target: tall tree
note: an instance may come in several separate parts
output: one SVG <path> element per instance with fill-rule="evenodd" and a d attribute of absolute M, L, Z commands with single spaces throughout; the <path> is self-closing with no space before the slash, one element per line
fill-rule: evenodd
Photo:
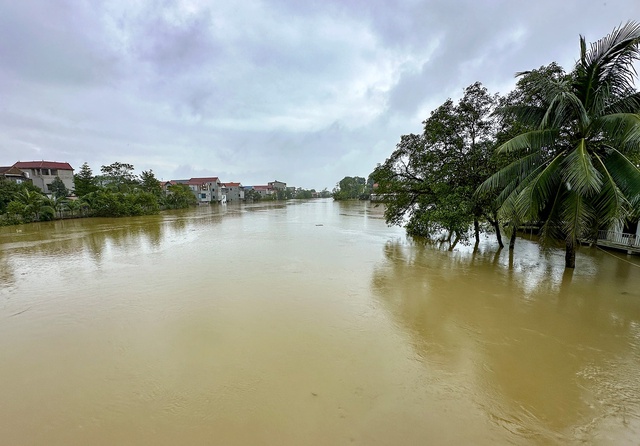
<path fill-rule="evenodd" d="M 81 197 L 97 190 L 93 174 L 91 169 L 87 162 L 84 162 L 80 168 L 78 173 L 74 175 L 74 182 L 75 192 L 76 196 Z"/>
<path fill-rule="evenodd" d="M 391 224 L 406 224 L 409 234 L 438 238 L 444 230 L 449 240 L 453 237 L 450 249 L 454 247 L 458 240 L 467 238 L 469 229 L 472 224 L 475 230 L 476 241 L 479 241 L 480 219 L 484 217 L 492 222 L 501 245 L 499 221 L 495 215 L 497 208 L 491 200 L 474 196 L 475 188 L 495 170 L 492 155 L 495 127 L 491 114 L 494 110 L 497 98 L 489 93 L 478 81 L 466 88 L 462 99 L 456 104 L 450 98 L 433 112 L 425 122 L 422 135 L 404 135 L 394 151 L 384 164 L 377 167 L 371 177 L 377 184 L 376 194 L 386 197 L 385 219 Z"/>
<path fill-rule="evenodd" d="M 115 162 L 106 166 L 105 165 L 101 166 L 101 176 L 99 179 L 103 186 L 115 191 L 125 192 L 130 190 L 139 184 L 137 177 L 133 172 L 134 170 L 134 166 L 127 163 Z"/>
<path fill-rule="evenodd" d="M 151 169 L 148 171 L 142 171 L 140 179 L 141 181 L 141 189 L 146 192 L 150 193 L 156 197 L 161 197 L 163 193 L 161 184 L 159 180 L 155 176 L 155 175 Z"/>
<path fill-rule="evenodd" d="M 501 211 L 507 214 L 516 214 L 524 221 L 543 221 L 542 233 L 544 237 L 563 239 L 565 244 L 565 267 L 574 269 L 576 247 L 580 239 L 595 237 L 596 231 L 628 216 L 640 205 L 640 169 L 627 157 L 640 151 L 640 94 L 634 90 L 635 73 L 634 65 L 640 58 L 640 24 L 629 22 L 615 29 L 612 33 L 587 47 L 584 37 L 580 36 L 580 57 L 569 76 L 540 74 L 529 78 L 528 92 L 537 98 L 533 103 L 506 107 L 500 112 L 516 116 L 526 130 L 502 144 L 497 150 L 502 153 L 517 153 L 519 158 L 490 177 L 479 189 L 480 193 L 492 190 L 500 191 Z"/>
<path fill-rule="evenodd" d="M 368 191 L 366 179 L 358 176 L 354 177 L 347 176 L 338 182 L 333 192 L 333 197 L 335 200 L 364 199 L 368 198 Z"/>

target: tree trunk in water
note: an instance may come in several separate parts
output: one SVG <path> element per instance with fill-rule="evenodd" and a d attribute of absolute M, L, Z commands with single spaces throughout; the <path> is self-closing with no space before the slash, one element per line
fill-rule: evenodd
<path fill-rule="evenodd" d="M 474 219 L 474 226 L 475 242 L 476 247 L 479 243 L 480 239 L 479 232 L 480 234 L 479 221 L 476 219 Z"/>
<path fill-rule="evenodd" d="M 452 242 L 449 248 L 448 251 L 453 251 L 453 250 L 459 241 L 460 238 L 458 234 L 456 232 L 455 237 L 453 244 Z"/>
<path fill-rule="evenodd" d="M 515 225 L 513 225 L 509 245 L 509 250 L 514 250 L 516 237 L 516 231 L 517 229 Z"/>
<path fill-rule="evenodd" d="M 568 240 L 566 241 L 565 264 L 565 268 L 575 268 L 575 245 L 573 241 L 572 240 Z"/>
<path fill-rule="evenodd" d="M 500 228 L 499 223 L 496 219 L 496 221 L 492 221 L 491 223 L 494 227 L 496 232 L 496 235 L 499 246 L 500 249 L 504 248 L 504 244 L 503 243 Z"/>

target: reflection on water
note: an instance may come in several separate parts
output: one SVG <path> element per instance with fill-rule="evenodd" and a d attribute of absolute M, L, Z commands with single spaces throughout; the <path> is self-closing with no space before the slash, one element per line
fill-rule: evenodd
<path fill-rule="evenodd" d="M 364 202 L 335 203 L 330 200 L 205 207 L 137 218 L 68 220 L 0 229 L 0 436 L 5 444 L 65 445 L 96 444 L 279 444 L 286 445 L 367 444 L 633 444 L 639 436 L 640 276 L 636 259 L 588 249 L 580 250 L 576 272 L 564 272 L 562 251 L 540 251 L 535 243 L 519 239 L 515 254 L 496 250 L 492 239 L 474 250 L 461 245 L 453 253 L 406 239 L 402 230 L 385 226 L 381 209 Z"/>
<path fill-rule="evenodd" d="M 640 388 L 640 379 L 635 369 L 639 359 L 640 321 L 640 302 L 628 290 L 639 290 L 640 270 L 629 263 L 611 261 L 603 255 L 581 256 L 578 271 L 563 271 L 560 252 L 538 252 L 537 245 L 521 240 L 515 253 L 488 251 L 475 254 L 463 251 L 452 254 L 431 250 L 423 244 L 386 243 L 385 250 L 386 261 L 377 267 L 373 276 L 373 288 L 376 295 L 400 325 L 410 333 L 417 354 L 432 373 L 446 377 L 455 392 L 464 392 L 482 409 L 493 422 L 523 437 L 545 443 L 575 439 L 591 442 L 612 427 L 624 426 L 629 429 L 622 438 L 633 439 L 640 433 L 640 398 L 635 389 Z"/>

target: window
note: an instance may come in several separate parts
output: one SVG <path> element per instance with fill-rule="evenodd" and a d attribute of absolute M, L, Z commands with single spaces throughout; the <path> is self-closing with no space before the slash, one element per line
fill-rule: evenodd
<path fill-rule="evenodd" d="M 201 199 L 206 199 L 207 195 L 205 193 L 201 193 L 200 195 Z"/>

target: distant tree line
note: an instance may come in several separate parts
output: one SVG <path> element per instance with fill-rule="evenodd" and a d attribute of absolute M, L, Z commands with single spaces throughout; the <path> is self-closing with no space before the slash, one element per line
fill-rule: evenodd
<path fill-rule="evenodd" d="M 245 201 L 271 201 L 278 200 L 301 199 L 323 198 L 327 198 L 331 197 L 331 193 L 326 188 L 318 193 L 315 189 L 289 188 L 279 190 L 275 190 L 273 194 L 267 195 L 263 195 L 253 189 L 249 189 L 245 191 Z"/>
<path fill-rule="evenodd" d="M 331 196 L 336 200 L 352 200 L 356 199 L 361 200 L 365 200 L 369 199 L 372 192 L 373 183 L 371 177 L 369 180 L 365 180 L 365 178 L 356 176 L 354 177 L 346 176 L 336 184 L 336 186 L 333 190 Z"/>
<path fill-rule="evenodd" d="M 104 217 L 115 217 L 153 214 L 162 209 L 172 209 L 185 208 L 196 203 L 195 197 L 188 186 L 179 184 L 168 186 L 168 193 L 164 192 L 152 170 L 142 172 L 140 176 L 134 175 L 134 165 L 117 162 L 101 167 L 100 175 L 94 175 L 86 161 L 74 176 L 75 191 L 73 197 L 60 179 L 56 177 L 50 188 L 52 193 L 50 198 L 30 183 L 17 184 L 6 180 L 0 181 L 0 224 L 6 225 L 51 220 L 56 218 L 97 216 Z"/>
<path fill-rule="evenodd" d="M 166 193 L 152 170 L 144 171 L 138 176 L 134 174 L 134 165 L 118 162 L 101 166 L 99 175 L 95 175 L 86 161 L 74 176 L 75 192 L 71 193 L 57 176 L 50 186 L 51 196 L 45 195 L 39 188 L 27 182 L 19 184 L 5 180 L 0 180 L 0 225 L 8 225 L 50 220 L 62 218 L 89 217 L 118 217 L 154 214 L 164 209 L 177 209 L 186 208 L 197 204 L 196 198 L 188 185 L 180 184 L 168 185 Z M 309 199 L 315 197 L 330 197 L 330 192 L 325 189 L 319 193 L 314 190 L 291 189 L 279 190 L 274 194 L 264 197 L 254 190 L 248 190 L 246 196 L 248 201 L 299 199 Z"/>

